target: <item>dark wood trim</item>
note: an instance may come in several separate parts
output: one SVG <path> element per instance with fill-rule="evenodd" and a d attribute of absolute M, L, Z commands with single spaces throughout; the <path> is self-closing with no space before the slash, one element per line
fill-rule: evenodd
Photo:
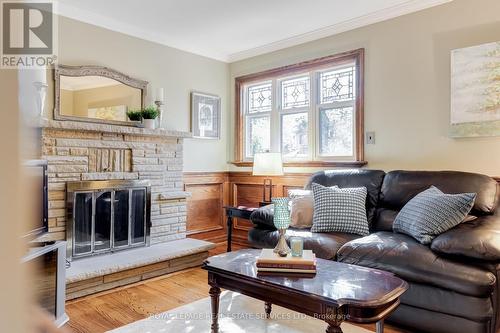
<path fill-rule="evenodd" d="M 287 162 L 283 163 L 284 167 L 343 167 L 352 167 L 356 168 L 363 167 L 369 163 L 366 161 L 336 161 L 338 162 L 330 161 L 305 161 L 303 162 Z M 239 167 L 253 167 L 253 161 L 234 161 L 230 163 Z"/>
<path fill-rule="evenodd" d="M 356 116 L 355 120 L 356 134 L 356 161 L 364 164 L 348 165 L 345 166 L 357 167 L 365 165 L 364 156 L 364 52 L 364 48 L 354 50 L 345 52 L 276 68 L 235 78 L 235 155 L 233 164 L 237 166 L 244 166 L 244 159 L 243 116 L 241 110 L 241 88 L 243 84 L 268 78 L 292 74 L 303 71 L 330 66 L 334 64 L 340 65 L 354 60 L 357 68 L 356 75 Z M 301 167 L 318 166 L 325 166 L 340 167 L 344 166 L 341 162 L 332 162 L 315 161 L 311 162 L 296 162 L 286 163 L 285 166 L 297 166 Z M 326 164 L 314 165 L 313 163 L 332 163 Z M 341 163 L 336 165 L 334 163 Z"/>

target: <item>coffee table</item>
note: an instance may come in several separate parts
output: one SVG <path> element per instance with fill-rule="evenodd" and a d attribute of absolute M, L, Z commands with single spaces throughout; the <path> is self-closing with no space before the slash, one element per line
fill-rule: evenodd
<path fill-rule="evenodd" d="M 271 313 L 272 303 L 325 321 L 328 325 L 326 333 L 341 333 L 340 324 L 344 321 L 363 323 L 377 322 L 377 333 L 383 333 L 383 320 L 396 309 L 400 302 L 399 298 L 408 288 L 408 284 L 391 273 L 379 270 L 327 260 L 317 259 L 317 274 L 313 277 L 308 278 L 285 276 L 273 276 L 257 274 L 256 259 L 261 250 L 247 249 L 209 257 L 202 268 L 208 271 L 208 283 L 211 287 L 209 293 L 211 297 L 212 319 L 211 331 L 217 333 L 219 328 L 218 321 L 220 288 L 231 290 L 260 300 L 265 302 L 265 311 L 268 319 Z"/>

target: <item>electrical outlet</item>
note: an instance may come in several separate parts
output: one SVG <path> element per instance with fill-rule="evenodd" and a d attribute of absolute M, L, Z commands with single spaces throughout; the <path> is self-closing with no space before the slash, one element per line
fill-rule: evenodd
<path fill-rule="evenodd" d="M 375 132 L 366 132 L 366 144 L 375 144 Z"/>

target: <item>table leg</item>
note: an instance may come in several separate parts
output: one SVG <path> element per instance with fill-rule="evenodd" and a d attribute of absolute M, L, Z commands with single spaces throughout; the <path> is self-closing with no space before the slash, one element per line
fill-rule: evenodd
<path fill-rule="evenodd" d="M 212 286 L 209 291 L 209 294 L 211 298 L 211 305 L 212 317 L 211 332 L 214 333 L 218 333 L 219 327 L 218 323 L 219 305 L 219 301 L 220 301 L 219 297 L 221 292 L 220 288 L 216 286 Z"/>
<path fill-rule="evenodd" d="M 326 333 L 341 333 L 343 332 L 340 326 L 340 323 L 329 323 L 327 329 L 326 328 Z"/>
<path fill-rule="evenodd" d="M 384 321 L 383 319 L 379 321 L 376 324 L 376 333 L 383 333 L 384 331 Z"/>
<path fill-rule="evenodd" d="M 266 318 L 269 319 L 270 317 L 270 316 L 272 309 L 272 303 L 268 302 L 265 302 L 265 306 Z"/>
<path fill-rule="evenodd" d="M 231 252 L 232 230 L 233 228 L 233 219 L 231 215 L 229 213 L 227 216 L 227 252 Z"/>

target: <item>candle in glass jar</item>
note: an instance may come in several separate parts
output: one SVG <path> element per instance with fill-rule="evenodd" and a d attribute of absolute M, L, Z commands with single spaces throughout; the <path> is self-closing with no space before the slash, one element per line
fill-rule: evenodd
<path fill-rule="evenodd" d="M 290 240 L 290 245 L 292 253 L 292 256 L 297 257 L 302 257 L 303 251 L 303 241 L 301 237 L 291 237 Z"/>

